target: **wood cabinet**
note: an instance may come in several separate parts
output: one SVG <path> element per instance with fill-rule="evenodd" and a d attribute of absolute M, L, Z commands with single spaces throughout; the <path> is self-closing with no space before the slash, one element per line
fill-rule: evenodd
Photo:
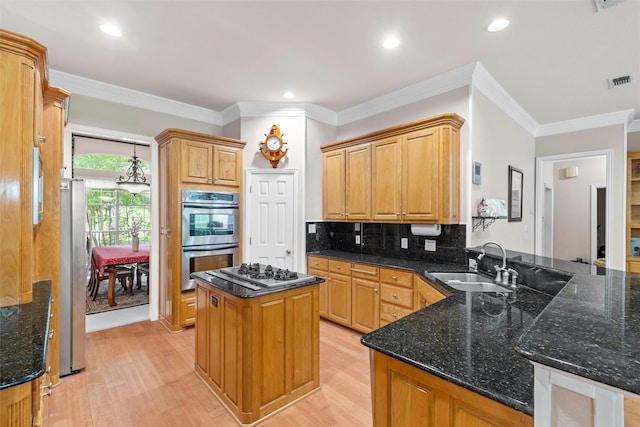
<path fill-rule="evenodd" d="M 182 189 L 242 192 L 242 153 L 245 143 L 237 140 L 207 135 L 179 129 L 167 129 L 155 137 L 159 148 L 160 240 L 159 249 L 160 261 L 159 276 L 160 294 L 159 315 L 160 321 L 173 332 L 195 324 L 195 297 L 194 292 L 181 293 L 182 231 L 181 197 Z"/>
<path fill-rule="evenodd" d="M 427 281 L 416 275 L 414 278 L 414 293 L 415 297 L 414 304 L 414 308 L 417 310 L 423 308 L 439 301 L 447 297 L 439 291 Z"/>
<path fill-rule="evenodd" d="M 319 315 L 322 317 L 328 317 L 328 311 L 327 309 L 328 305 L 328 259 L 323 257 L 307 256 L 307 274 L 322 278 L 325 280 L 323 283 L 319 284 Z"/>
<path fill-rule="evenodd" d="M 448 113 L 382 130 L 358 137 L 321 146 L 323 154 L 323 213 L 325 219 L 332 220 L 453 224 L 459 222 L 459 176 L 460 172 L 459 131 L 464 121 L 459 115 Z M 345 177 L 343 184 L 341 171 Z"/>
<path fill-rule="evenodd" d="M 352 281 L 352 322 L 351 327 L 356 330 L 365 333 L 375 330 L 379 327 L 380 297 L 379 296 L 379 267 L 364 264 L 354 263 L 351 271 Z"/>
<path fill-rule="evenodd" d="M 325 308 L 320 312 L 320 316 L 363 333 L 367 333 L 447 297 L 442 292 L 418 275 L 410 271 L 372 265 L 309 255 L 307 259 L 307 274 L 325 278 L 325 292 L 320 291 L 320 306 Z"/>
<path fill-rule="evenodd" d="M 43 92 L 47 87 L 48 74 L 46 48 L 33 40 L 4 30 L 0 30 L 0 97 L 3 107 L 0 116 L 0 187 L 2 191 L 2 203 L 0 203 L 0 217 L 3 225 L 0 237 L 0 307 L 23 304 L 32 301 L 32 284 L 35 280 L 35 267 L 36 259 L 33 240 L 37 230 L 32 221 L 33 191 L 34 147 L 38 148 L 42 135 L 42 124 Z M 50 189 L 48 182 L 44 184 Z"/>
<path fill-rule="evenodd" d="M 327 315 L 328 319 L 345 326 L 351 326 L 351 300 L 352 296 L 351 273 L 351 262 L 329 259 L 329 267 L 327 292 L 328 296 Z"/>
<path fill-rule="evenodd" d="M 211 389 L 237 420 L 243 424 L 254 423 L 319 388 L 319 340 L 318 285 L 312 285 L 254 298 L 239 298 L 196 280 L 196 353 L 195 370 L 198 375 Z"/>
<path fill-rule="evenodd" d="M 627 271 L 635 273 L 640 273 L 640 151 L 627 152 L 627 231 L 626 250 L 627 260 L 626 267 Z"/>
<path fill-rule="evenodd" d="M 371 200 L 371 186 L 370 182 L 371 172 L 371 147 L 367 145 L 360 145 L 323 154 L 324 179 L 323 186 L 323 199 L 327 202 L 323 204 L 324 219 L 330 219 L 360 221 L 370 220 Z"/>
<path fill-rule="evenodd" d="M 405 271 L 386 268 L 382 268 L 380 272 L 380 326 L 383 326 L 394 321 L 406 316 L 414 311 L 413 282 L 413 273 Z"/>
<path fill-rule="evenodd" d="M 431 374 L 378 352 L 372 350 L 372 375 L 373 427 L 392 426 L 431 426 L 435 427 L 480 426 L 509 426 L 520 427 L 533 426 L 533 418 L 521 412 Z"/>

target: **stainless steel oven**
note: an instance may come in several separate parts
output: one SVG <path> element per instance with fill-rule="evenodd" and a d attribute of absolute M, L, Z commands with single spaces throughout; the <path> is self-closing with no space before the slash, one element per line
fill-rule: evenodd
<path fill-rule="evenodd" d="M 182 247 L 192 246 L 237 243 L 239 242 L 239 194 L 230 192 L 214 192 L 183 190 L 182 201 Z"/>
<path fill-rule="evenodd" d="M 189 291 L 195 288 L 194 282 L 189 276 L 194 272 L 229 267 L 239 264 L 239 194 L 232 192 L 215 192 L 188 190 L 183 190 L 182 198 L 182 292 Z"/>
<path fill-rule="evenodd" d="M 183 247 L 182 254 L 182 292 L 195 290 L 195 281 L 189 277 L 194 272 L 230 267 L 238 265 L 238 244 L 235 245 L 223 245 L 203 246 Z"/>

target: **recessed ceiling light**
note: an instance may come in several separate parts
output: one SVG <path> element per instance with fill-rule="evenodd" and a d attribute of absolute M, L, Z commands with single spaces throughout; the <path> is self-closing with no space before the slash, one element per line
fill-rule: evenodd
<path fill-rule="evenodd" d="M 294 93 L 290 91 L 285 91 L 282 96 L 285 98 L 290 99 L 296 98 Z"/>
<path fill-rule="evenodd" d="M 508 19 L 503 18 L 499 18 L 490 23 L 487 29 L 490 32 L 495 32 L 503 30 L 509 26 L 510 22 Z"/>
<path fill-rule="evenodd" d="M 383 47 L 389 49 L 394 48 L 398 46 L 400 42 L 397 38 L 392 36 L 385 39 L 383 43 Z"/>
<path fill-rule="evenodd" d="M 103 32 L 107 34 L 115 37 L 119 37 L 122 36 L 122 33 L 118 27 L 113 24 L 107 23 L 102 25 L 101 24 L 100 28 Z"/>

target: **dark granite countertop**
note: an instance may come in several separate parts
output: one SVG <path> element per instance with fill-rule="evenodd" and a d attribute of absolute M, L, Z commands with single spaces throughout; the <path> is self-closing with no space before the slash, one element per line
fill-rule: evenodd
<path fill-rule="evenodd" d="M 193 272 L 191 277 L 199 280 L 227 293 L 240 298 L 252 298 L 298 288 L 318 284 L 324 282 L 324 279 L 318 278 L 312 282 L 302 283 L 297 283 L 274 287 L 265 287 L 258 290 L 254 290 L 241 286 L 229 281 L 210 275 L 205 272 Z"/>
<path fill-rule="evenodd" d="M 362 344 L 533 416 L 533 368 L 527 359 L 640 395 L 640 275 L 507 250 L 508 264 L 521 272 L 520 277 L 530 281 L 531 287 L 519 286 L 515 298 L 481 293 L 455 291 L 429 274 L 438 271 L 466 271 L 466 266 L 371 256 L 335 251 L 322 251 L 309 254 L 413 270 L 450 293 L 448 298 L 363 336 Z M 497 251 L 487 248 L 487 254 L 498 255 Z M 479 248 L 469 248 L 470 253 L 479 253 Z"/>
<path fill-rule="evenodd" d="M 51 281 L 42 281 L 33 284 L 33 297 L 32 302 L 25 304 L 0 308 L 0 389 L 6 388 L 28 382 L 41 376 L 45 372 L 47 355 L 50 312 L 51 288 Z"/>
<path fill-rule="evenodd" d="M 640 275 L 608 269 L 605 275 L 575 275 L 551 302 L 517 343 L 516 350 L 533 361 L 624 390 L 640 395 Z"/>

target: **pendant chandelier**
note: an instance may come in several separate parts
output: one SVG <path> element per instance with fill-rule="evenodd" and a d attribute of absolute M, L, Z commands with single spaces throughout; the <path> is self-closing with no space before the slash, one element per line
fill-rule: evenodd
<path fill-rule="evenodd" d="M 134 153 L 129 166 L 124 176 L 122 175 L 116 179 L 116 182 L 120 188 L 128 191 L 135 196 L 137 194 L 149 188 L 150 184 L 148 183 L 141 166 L 141 160 L 139 160 L 136 154 L 136 145 L 134 142 Z"/>

